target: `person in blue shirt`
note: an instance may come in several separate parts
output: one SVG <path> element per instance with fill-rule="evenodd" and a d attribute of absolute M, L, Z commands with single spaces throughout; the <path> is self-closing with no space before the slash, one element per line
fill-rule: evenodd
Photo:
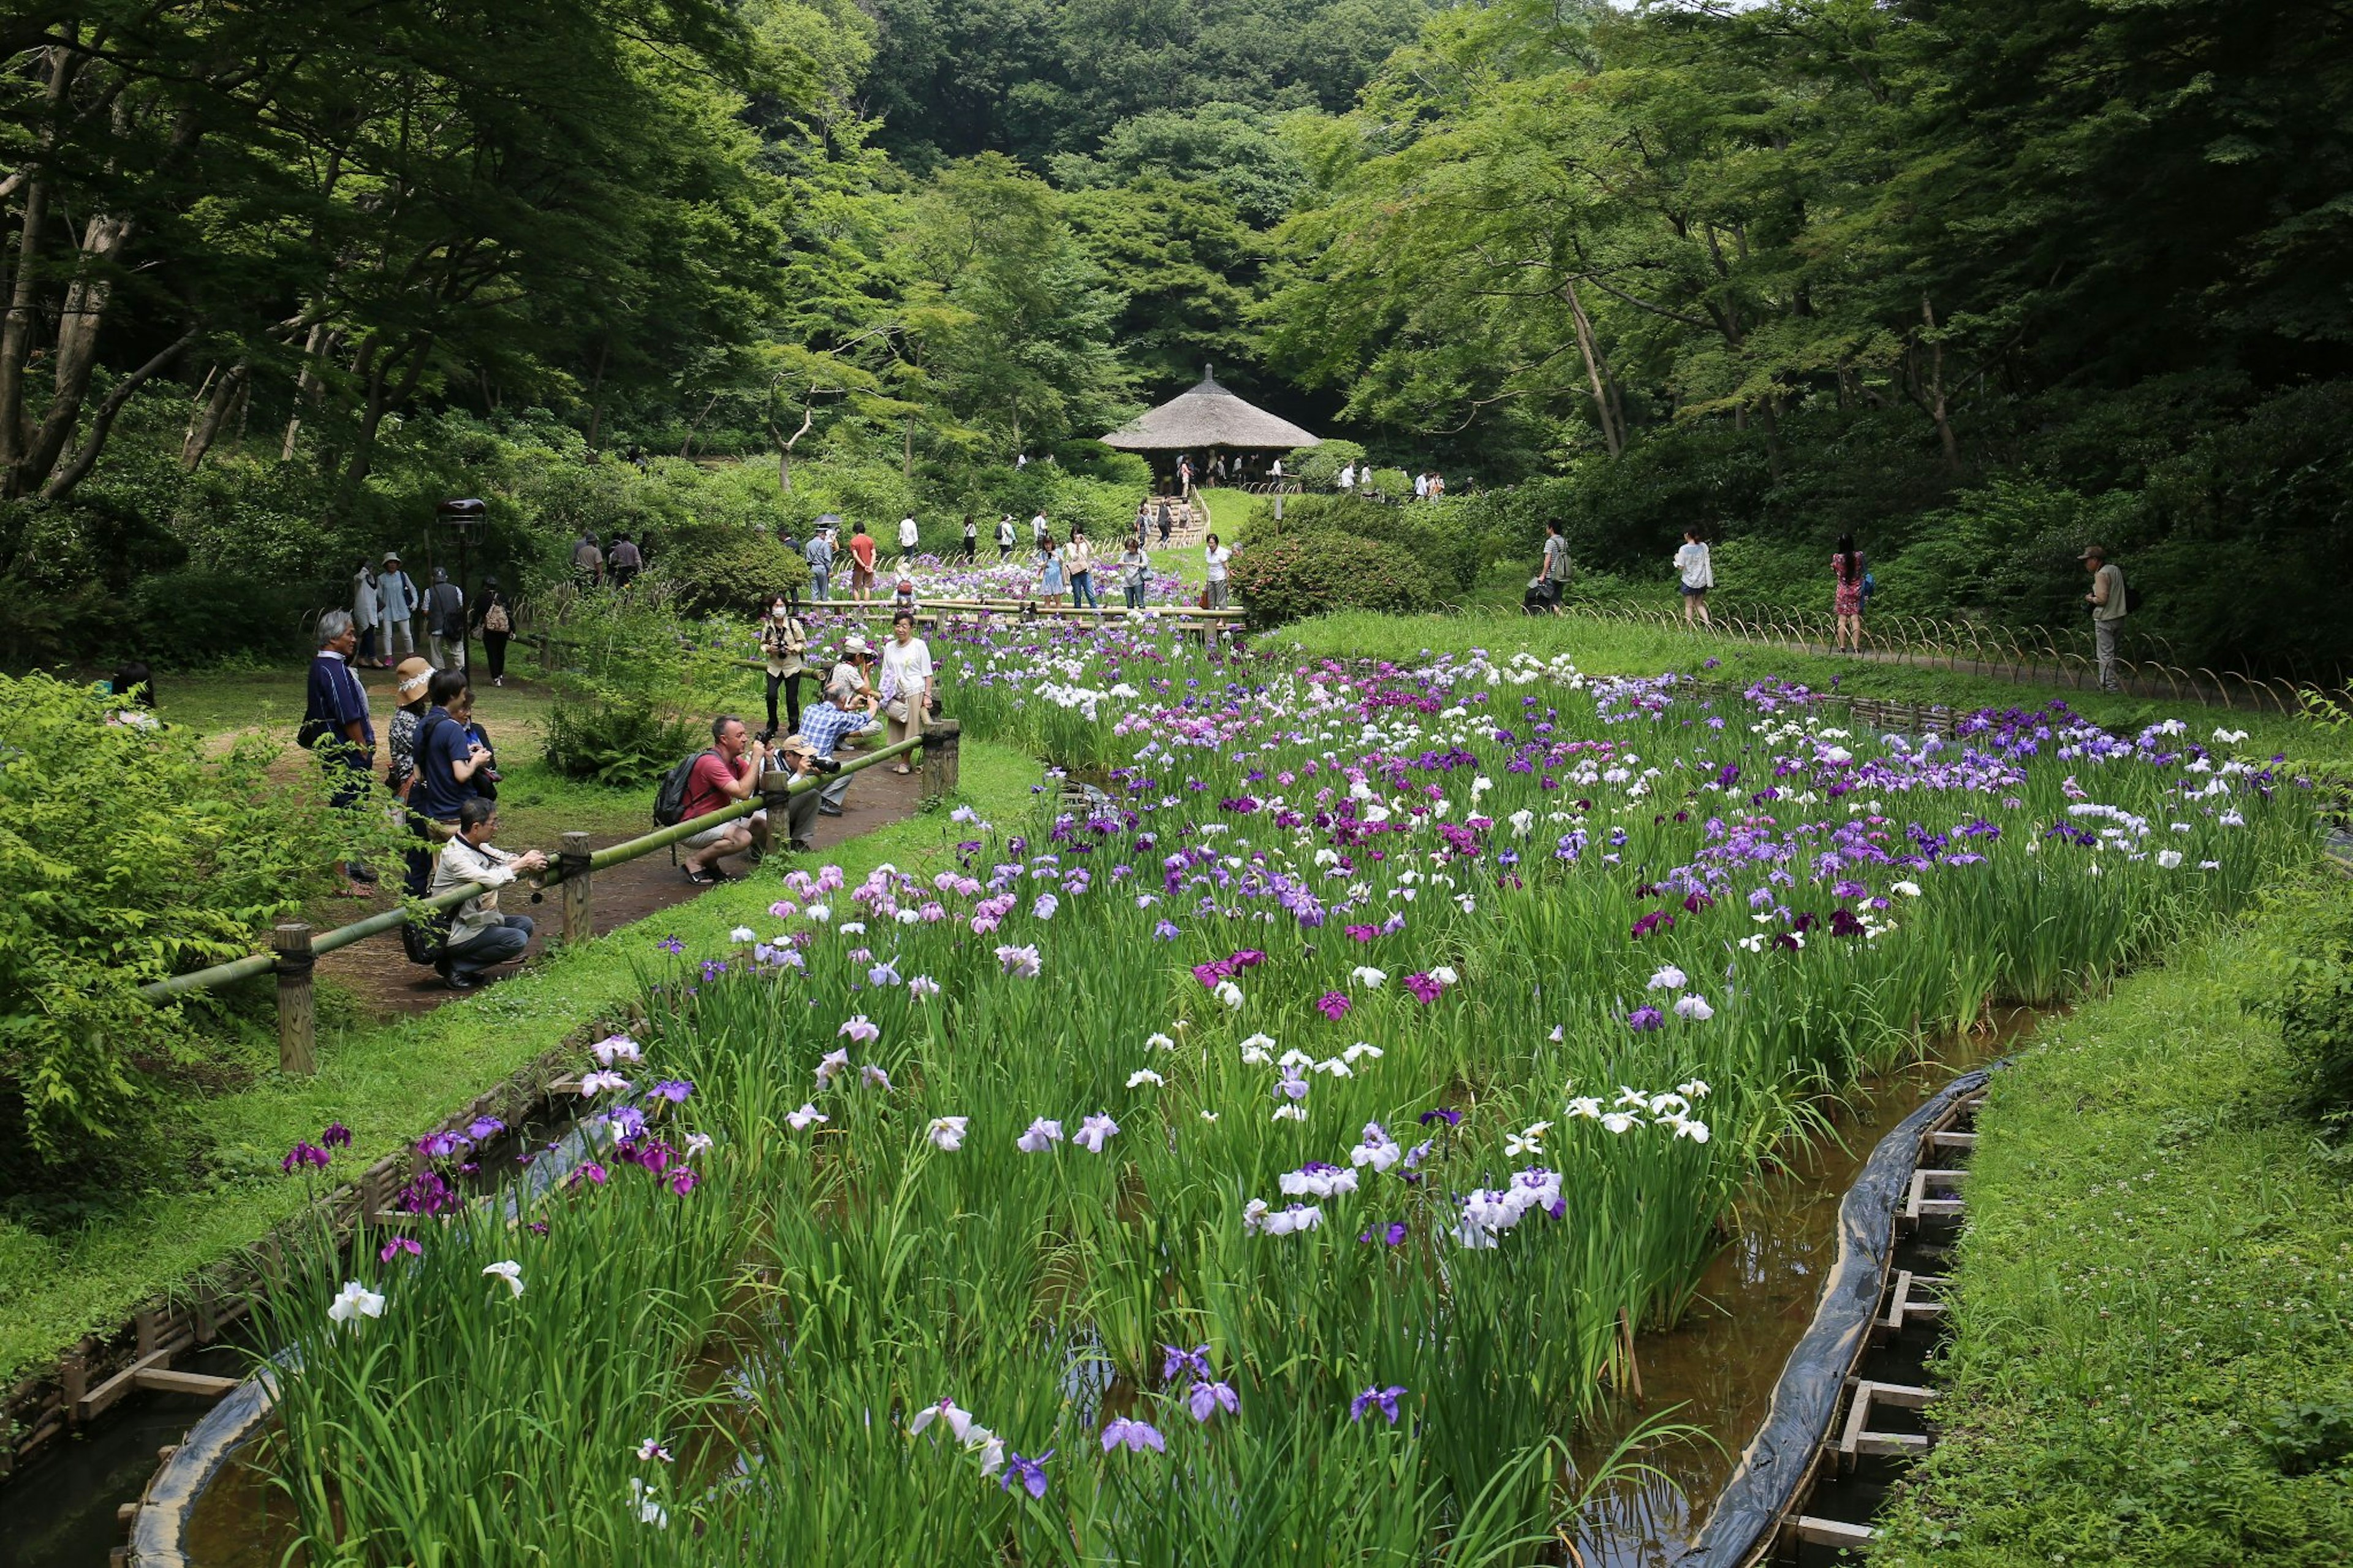
<path fill-rule="evenodd" d="M 455 828 L 463 801 L 485 793 L 477 773 L 492 766 L 491 752 L 469 728 L 473 698 L 464 670 L 438 671 L 428 688 L 428 710 L 418 728 L 416 746 L 417 779 L 408 802 L 414 816 L 450 830 L 428 835 L 437 841 L 446 841 Z"/>
<path fill-rule="evenodd" d="M 832 758 L 840 741 L 849 735 L 866 731 L 877 727 L 876 700 L 842 679 L 828 684 L 826 701 L 808 710 L 803 716 L 798 734 L 811 755 L 819 758 Z M 839 773 L 822 787 L 819 812 L 829 816 L 843 815 L 842 803 L 855 774 Z"/>
<path fill-rule="evenodd" d="M 366 690 L 350 663 L 358 639 L 351 614 L 335 608 L 322 615 L 318 626 L 318 647 L 309 673 L 305 716 L 299 739 L 317 754 L 331 785 L 331 805 L 339 809 L 353 808 L 366 793 L 375 752 L 375 738 Z M 363 883 L 375 879 L 363 865 L 339 860 L 340 897 L 366 897 Z"/>

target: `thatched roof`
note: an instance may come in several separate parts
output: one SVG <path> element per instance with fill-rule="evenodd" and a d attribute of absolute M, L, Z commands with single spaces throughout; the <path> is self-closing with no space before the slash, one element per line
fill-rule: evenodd
<path fill-rule="evenodd" d="M 1129 451 L 1168 451 L 1216 447 L 1258 450 L 1285 450 L 1319 446 L 1321 437 L 1251 405 L 1219 384 L 1207 369 L 1202 381 L 1194 387 L 1100 438 L 1110 447 Z"/>

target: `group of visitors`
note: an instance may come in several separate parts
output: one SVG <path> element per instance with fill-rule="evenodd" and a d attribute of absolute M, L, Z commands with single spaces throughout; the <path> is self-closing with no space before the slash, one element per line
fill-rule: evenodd
<path fill-rule="evenodd" d="M 828 512 L 817 519 L 812 536 L 801 551 L 810 569 L 812 602 L 831 602 L 834 574 L 846 561 L 849 574 L 849 592 L 844 601 L 864 605 L 872 603 L 880 572 L 881 556 L 878 545 L 862 522 L 852 522 L 847 542 L 840 537 L 840 518 Z M 911 514 L 899 526 L 900 551 L 894 592 L 902 602 L 912 602 L 913 584 L 910 572 L 919 540 L 919 529 Z"/>
<path fill-rule="evenodd" d="M 609 551 L 601 547 L 595 533 L 585 531 L 574 544 L 571 560 L 575 578 L 583 588 L 609 587 L 617 590 L 626 588 L 644 569 L 644 557 L 640 547 L 630 540 L 627 532 L 616 531 Z"/>
<path fill-rule="evenodd" d="M 433 567 L 428 585 L 421 594 L 396 551 L 387 551 L 375 569 L 363 557 L 355 564 L 349 617 L 355 637 L 350 662 L 353 668 L 392 668 L 396 658 L 424 650 L 430 668 L 462 669 L 467 664 L 470 637 L 480 637 L 493 684 L 502 686 L 507 648 L 516 627 L 516 611 L 495 574 L 483 577 L 481 597 L 470 605 L 462 585 L 450 580 L 445 567 Z"/>

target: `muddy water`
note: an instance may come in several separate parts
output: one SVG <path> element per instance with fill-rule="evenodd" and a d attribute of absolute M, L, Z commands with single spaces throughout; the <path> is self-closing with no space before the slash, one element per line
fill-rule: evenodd
<path fill-rule="evenodd" d="M 1832 1119 L 1840 1142 L 1821 1142 L 1797 1156 L 1794 1169 L 1759 1181 L 1738 1207 L 1736 1235 L 1704 1274 L 1694 1307 L 1673 1331 L 1641 1336 L 1636 1348 L 1643 1400 L 1616 1402 L 1599 1413 L 1574 1446 L 1578 1466 L 1591 1469 L 1648 1416 L 1703 1427 L 1709 1437 L 1646 1446 L 1636 1458 L 1657 1472 L 1601 1489 L 1585 1513 L 1577 1544 L 1588 1568 L 1663 1568 L 1675 1562 L 1704 1524 L 1709 1505 L 1766 1415 L 1783 1364 L 1812 1319 L 1825 1274 L 1837 1256 L 1839 1206 L 1863 1163 L 1882 1138 L 1955 1077 L 2003 1053 L 2007 1042 L 2039 1020 L 2023 1012 L 1993 1032 L 1950 1042 L 1929 1060 L 1865 1083 L 1848 1096 L 1847 1109 Z"/>

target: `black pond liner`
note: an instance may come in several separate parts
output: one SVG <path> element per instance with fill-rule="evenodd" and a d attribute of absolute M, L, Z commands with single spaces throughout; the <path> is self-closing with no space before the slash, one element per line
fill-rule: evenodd
<path fill-rule="evenodd" d="M 1840 1205 L 1838 1250 L 1811 1323 L 1785 1363 L 1766 1418 L 1722 1489 L 1697 1539 L 1675 1560 L 1678 1568 L 1742 1568 L 1772 1548 L 1781 1520 L 1799 1500 L 1841 1405 L 1847 1378 L 1857 1363 L 1880 1305 L 1894 1247 L 1894 1218 L 1907 1194 L 1923 1133 L 1957 1102 L 1984 1088 L 1992 1069 L 1979 1068 L 1960 1076 L 1922 1105 L 1878 1142 Z"/>
<path fill-rule="evenodd" d="M 1924 1131 L 1959 1100 L 1984 1088 L 1991 1068 L 1966 1072 L 1926 1101 L 1877 1144 L 1840 1205 L 1839 1248 L 1811 1323 L 1785 1363 L 1766 1418 L 1720 1491 L 1697 1540 L 1676 1559 L 1677 1568 L 1743 1568 L 1773 1544 L 1778 1525 L 1811 1474 L 1813 1459 L 1827 1437 L 1880 1304 L 1893 1249 L 1895 1215 L 1908 1190 Z M 181 1542 L 197 1500 L 269 1418 L 275 1399 L 269 1370 L 236 1388 L 201 1419 L 158 1473 L 134 1517 L 129 1568 L 190 1568 Z M 592 1148 L 591 1128 L 582 1127 L 533 1162 L 521 1186 L 502 1205 L 509 1220 L 563 1180 Z M 297 1352 L 290 1347 L 271 1359 L 281 1365 Z"/>

